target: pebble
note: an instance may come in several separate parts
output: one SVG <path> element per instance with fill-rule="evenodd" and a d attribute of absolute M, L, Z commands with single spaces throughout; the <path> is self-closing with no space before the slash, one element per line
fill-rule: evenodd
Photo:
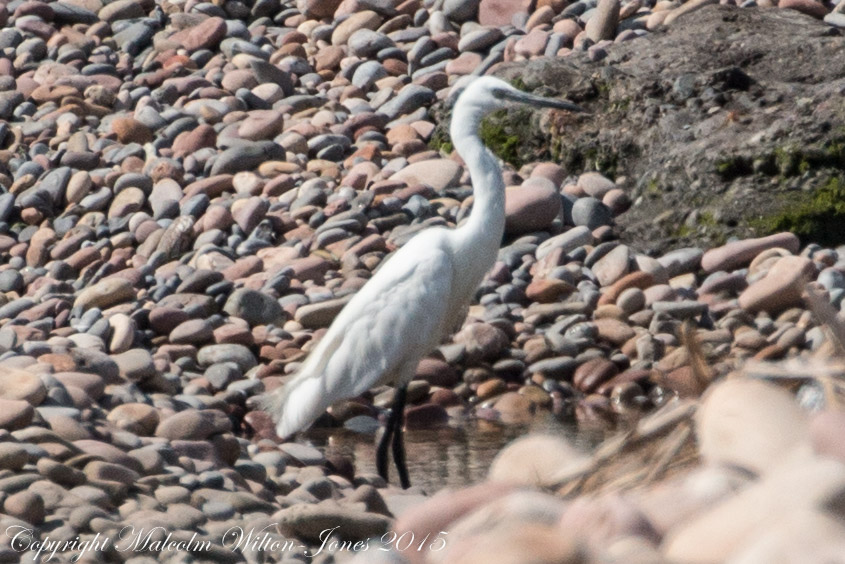
<path fill-rule="evenodd" d="M 585 393 L 589 393 L 594 391 L 600 386 L 609 380 L 618 373 L 618 368 L 610 361 L 603 358 L 593 358 L 585 362 L 578 367 L 573 375 L 572 382 L 575 387 Z M 606 329 L 607 334 L 611 331 Z"/>
<path fill-rule="evenodd" d="M 492 325 L 484 323 L 475 323 L 467 326 L 458 334 L 455 337 L 455 341 L 464 345 L 467 354 L 470 358 L 485 359 L 495 358 L 509 342 L 505 333 L 500 329 Z"/>
<path fill-rule="evenodd" d="M 110 23 L 121 20 L 144 17 L 145 14 L 141 6 L 129 0 L 116 0 L 116 1 L 106 5 L 98 11 L 98 17 L 102 20 Z"/>
<path fill-rule="evenodd" d="M 3 370 L 0 376 L 0 398 L 7 400 L 22 400 L 33 406 L 38 406 L 43 402 L 47 394 L 47 390 L 39 376 L 26 371 L 7 368 Z"/>
<path fill-rule="evenodd" d="M 341 0 L 305 0 L 297 3 L 301 13 L 307 17 L 314 19 L 330 18 L 341 4 Z"/>
<path fill-rule="evenodd" d="M 294 319 L 304 327 L 314 329 L 328 327 L 334 319 L 348 302 L 349 298 L 339 298 L 306 305 L 297 308 Z"/>
<path fill-rule="evenodd" d="M 631 258 L 630 249 L 625 245 L 619 245 L 613 249 L 597 261 L 591 267 L 592 272 L 602 286 L 609 286 L 629 272 Z"/>
<path fill-rule="evenodd" d="M 111 123 L 112 131 L 117 137 L 119 142 L 124 144 L 135 143 L 142 144 L 152 141 L 152 133 L 148 127 L 139 121 L 131 117 L 122 117 L 114 119 Z"/>
<path fill-rule="evenodd" d="M 795 10 L 807 15 L 820 19 L 824 18 L 828 13 L 828 9 L 822 3 L 811 0 L 785 0 L 778 3 L 778 8 L 783 9 L 790 9 Z"/>
<path fill-rule="evenodd" d="M 85 474 L 81 471 L 62 463 L 60 463 L 48 458 L 40 458 L 36 464 L 39 473 L 51 481 L 64 487 L 71 488 L 83 485 L 87 480 Z"/>
<path fill-rule="evenodd" d="M 374 30 L 381 24 L 382 20 L 380 16 L 375 12 L 371 10 L 363 10 L 350 16 L 338 25 L 334 30 L 331 36 L 331 45 L 345 45 L 354 32 L 363 29 Z"/>
<path fill-rule="evenodd" d="M 549 279 L 533 280 L 526 288 L 525 293 L 526 297 L 533 302 L 546 303 L 553 303 L 558 301 L 563 297 L 567 296 L 575 291 L 575 287 L 568 283 L 562 280 Z"/>
<path fill-rule="evenodd" d="M 533 403 L 527 398 L 516 392 L 508 392 L 501 395 L 495 402 L 494 407 L 500 416 L 499 420 L 506 424 L 526 424 L 531 422 L 533 418 L 535 409 Z"/>
<path fill-rule="evenodd" d="M 630 288 L 648 289 L 649 291 L 653 286 L 655 280 L 653 275 L 649 273 L 640 271 L 635 271 L 624 276 L 608 287 L 605 293 L 603 293 L 599 300 L 599 305 L 615 302 L 618 296 L 624 291 Z M 648 295 L 646 299 L 648 302 Z"/>
<path fill-rule="evenodd" d="M 520 0 L 509 2 L 502 2 L 495 0 L 480 0 L 478 11 L 478 21 L 483 26 L 498 26 L 511 25 L 514 16 L 520 13 L 527 13 L 531 4 L 530 0 Z"/>
<path fill-rule="evenodd" d="M 558 357 L 546 358 L 533 363 L 528 366 L 528 372 L 535 374 L 541 374 L 545 377 L 557 380 L 570 380 L 578 364 L 571 356 L 560 356 Z"/>
<path fill-rule="evenodd" d="M 0 399 L 0 429 L 5 429 L 9 431 L 13 431 L 25 428 L 31 423 L 35 412 L 32 406 L 29 402 L 21 400 L 14 400 Z"/>
<path fill-rule="evenodd" d="M 391 176 L 390 180 L 402 181 L 409 185 L 421 183 L 431 187 L 437 192 L 441 192 L 448 188 L 455 186 L 463 172 L 460 166 L 453 161 L 445 159 L 434 159 L 413 163 Z"/>
<path fill-rule="evenodd" d="M 823 19 L 827 24 L 833 25 L 839 28 L 845 28 L 845 13 L 838 11 L 833 11 L 825 15 Z"/>
<path fill-rule="evenodd" d="M 501 30 L 497 27 L 488 28 L 487 26 L 481 28 L 472 30 L 467 33 L 462 35 L 458 45 L 458 50 L 463 53 L 469 51 L 481 51 L 499 42 L 503 37 Z"/>
<path fill-rule="evenodd" d="M 375 61 L 366 61 L 356 68 L 351 80 L 353 85 L 365 91 L 369 90 L 377 81 L 387 76 L 388 73 L 381 64 Z"/>
<path fill-rule="evenodd" d="M 232 428 L 231 421 L 221 412 L 217 410 L 197 410 L 189 409 L 173 415 L 161 421 L 155 431 L 155 436 L 176 440 L 204 440 L 215 434 L 227 432 Z"/>
<path fill-rule="evenodd" d="M 373 536 L 379 536 L 386 533 L 390 523 L 388 517 L 376 513 L 362 512 L 339 506 L 303 504 L 297 504 L 278 513 L 279 523 L 279 530 L 282 534 L 299 538 L 311 542 L 320 542 L 319 535 L 324 529 L 325 523 L 335 523 L 338 528 L 337 533 L 344 538 L 355 539 L 363 539 Z"/>
<path fill-rule="evenodd" d="M 843 486 L 841 464 L 835 461 L 818 459 L 810 462 L 802 460 L 781 464 L 777 470 L 771 472 L 755 483 L 750 485 L 739 494 L 688 521 L 684 526 L 675 528 L 669 536 L 664 539 L 663 554 L 674 560 L 689 560 L 691 556 L 712 561 L 723 559 L 738 551 L 750 534 L 759 526 L 760 520 L 775 515 L 789 515 L 795 511 L 812 508 Z M 713 538 L 719 538 L 720 542 L 714 543 Z"/>
<path fill-rule="evenodd" d="M 75 388 L 81 390 L 91 399 L 95 401 L 101 399 L 105 391 L 105 382 L 99 375 L 82 372 L 58 372 L 52 376 L 67 388 Z"/>
<path fill-rule="evenodd" d="M 113 361 L 117 364 L 119 374 L 123 379 L 134 382 L 139 382 L 151 377 L 155 374 L 155 368 L 152 357 L 147 350 L 138 348 L 129 350 L 125 352 L 112 356 Z"/>
<path fill-rule="evenodd" d="M 226 38 L 226 24 L 223 18 L 213 16 L 208 18 L 196 25 L 176 33 L 170 36 L 169 40 L 183 47 L 187 50 L 191 52 L 202 49 L 211 49 L 218 45 L 222 39 Z"/>
<path fill-rule="evenodd" d="M 392 120 L 398 118 L 434 101 L 436 95 L 430 88 L 412 83 L 402 88 L 393 99 L 379 106 L 379 113 L 384 114 L 388 119 Z"/>
<path fill-rule="evenodd" d="M 444 426 L 448 424 L 448 414 L 442 405 L 431 403 L 412 407 L 407 409 L 405 415 L 405 427 L 410 430 L 419 429 L 430 429 Z"/>
<path fill-rule="evenodd" d="M 419 379 L 424 380 L 433 386 L 452 387 L 456 385 L 460 379 L 459 373 L 449 364 L 441 360 L 432 358 L 424 358 L 419 363 L 416 370 L 415 379 Z"/>
<path fill-rule="evenodd" d="M 219 344 L 217 345 L 208 345 L 203 347 L 198 351 L 197 358 L 198 363 L 205 366 L 225 362 L 234 362 L 244 373 L 257 364 L 255 358 L 248 348 L 243 345 L 237 344 Z"/>
<path fill-rule="evenodd" d="M 497 378 L 493 378 L 481 383 L 476 390 L 476 395 L 481 399 L 487 399 L 502 394 L 507 389 L 504 380 Z"/>
<path fill-rule="evenodd" d="M 545 241 L 537 248 L 536 255 L 538 259 L 542 259 L 555 249 L 559 249 L 562 253 L 568 253 L 593 242 L 593 237 L 590 229 L 584 226 L 580 226 L 568 230 L 561 234 L 551 238 Z"/>
<path fill-rule="evenodd" d="M 597 334 L 599 338 L 615 345 L 620 346 L 636 335 L 635 331 L 627 324 L 619 320 L 611 318 L 598 319 L 594 322 L 597 330 Z"/>
<path fill-rule="evenodd" d="M 602 199 L 602 201 L 611 211 L 614 216 L 620 215 L 626 211 L 631 207 L 632 203 L 630 196 L 624 191 L 617 188 L 613 188 L 606 193 Z"/>
<path fill-rule="evenodd" d="M 174 327 L 168 337 L 171 344 L 189 344 L 200 345 L 211 342 L 214 338 L 213 327 L 206 319 L 195 319 L 185 321 Z"/>
<path fill-rule="evenodd" d="M 568 471 L 585 463 L 586 457 L 562 438 L 547 435 L 529 435 L 510 444 L 497 455 L 490 468 L 488 478 L 492 483 L 505 483 L 519 486 L 540 487 L 551 487 Z"/>
<path fill-rule="evenodd" d="M 670 11 L 661 22 L 666 25 L 669 25 L 679 17 L 702 8 L 708 5 L 717 3 L 717 0 L 690 0 L 690 1 Z"/>
<path fill-rule="evenodd" d="M 27 450 L 23 447 L 14 443 L 5 442 L 0 444 L 0 469 L 7 470 L 18 471 L 22 469 L 25 464 L 29 461 L 29 456 Z"/>
<path fill-rule="evenodd" d="M 710 273 L 722 270 L 733 270 L 748 265 L 752 259 L 765 250 L 775 248 L 783 248 L 793 254 L 797 253 L 799 248 L 799 240 L 794 234 L 786 232 L 761 238 L 738 241 L 707 251 L 701 258 L 701 267 L 706 273 Z"/>
<path fill-rule="evenodd" d="M 100 282 L 88 288 L 81 292 L 74 302 L 74 307 L 78 307 L 84 310 L 96 307 L 97 308 L 104 309 L 131 300 L 135 298 L 135 291 L 130 281 L 123 278 L 111 278 Z"/>
<path fill-rule="evenodd" d="M 453 21 L 460 23 L 471 19 L 477 16 L 479 0 L 446 0 L 443 5 L 443 12 L 446 17 Z"/>
<path fill-rule="evenodd" d="M 38 494 L 26 491 L 22 491 L 13 494 L 6 498 L 3 504 L 4 513 L 21 520 L 31 525 L 39 525 L 44 521 L 46 514 L 44 501 Z"/>
<path fill-rule="evenodd" d="M 777 312 L 800 303 L 803 290 L 802 283 L 809 279 L 814 273 L 814 268 L 812 262 L 804 257 L 788 256 L 779 259 L 769 270 L 765 277 L 753 283 L 739 295 L 738 304 L 744 309 L 755 311 L 770 311 Z"/>
<path fill-rule="evenodd" d="M 284 443 L 278 447 L 282 450 L 282 451 L 305 465 L 310 466 L 321 464 L 325 461 L 325 458 L 321 452 L 315 448 L 305 445 L 294 443 Z"/>
<path fill-rule="evenodd" d="M 246 289 L 240 289 L 233 292 L 227 300 L 222 310 L 230 315 L 244 319 L 250 326 L 274 324 L 281 325 L 285 321 L 282 309 L 278 302 L 262 292 Z"/>
<path fill-rule="evenodd" d="M 159 412 L 153 406 L 141 403 L 126 403 L 116 407 L 109 412 L 107 419 L 120 428 L 142 436 L 148 436 L 154 433 L 160 419 Z"/>
<path fill-rule="evenodd" d="M 0 273 L 0 291 L 7 292 L 18 292 L 24 287 L 24 281 L 19 272 L 12 270 L 7 270 Z"/>
<path fill-rule="evenodd" d="M 587 197 L 576 200 L 572 207 L 571 214 L 574 225 L 579 226 L 584 226 L 592 230 L 602 226 L 609 225 L 612 221 L 612 215 L 609 209 L 600 200 L 590 197 Z"/>
<path fill-rule="evenodd" d="M 665 269 L 667 276 L 671 278 L 686 273 L 696 271 L 701 265 L 702 258 L 704 253 L 701 249 L 695 248 L 682 248 L 668 253 L 658 259 L 659 264 Z"/>
<path fill-rule="evenodd" d="M 697 414 L 696 429 L 702 455 L 709 461 L 730 464 L 760 473 L 774 466 L 776 462 L 792 456 L 794 451 L 810 451 L 810 429 L 808 419 L 788 393 L 775 386 L 754 380 L 728 380 L 710 388 Z"/>
<path fill-rule="evenodd" d="M 588 38 L 595 42 L 598 42 L 605 39 L 612 39 L 615 37 L 620 11 L 620 0 L 599 0 L 596 11 L 587 22 L 585 28 L 585 32 Z M 602 197 L 594 194 L 590 194 L 598 198 Z"/>
<path fill-rule="evenodd" d="M 695 301 L 653 301 L 650 307 L 657 313 L 665 313 L 673 317 L 680 319 L 688 319 L 700 316 L 706 312 L 708 308 L 706 304 Z"/>
<path fill-rule="evenodd" d="M 518 40 L 514 45 L 514 50 L 516 54 L 528 58 L 538 56 L 544 53 L 549 37 L 549 33 L 545 30 L 538 28 L 531 30 L 528 34 Z"/>
<path fill-rule="evenodd" d="M 587 172 L 579 176 L 576 185 L 588 195 L 598 199 L 604 198 L 608 193 L 616 188 L 615 184 L 598 172 Z"/>
<path fill-rule="evenodd" d="M 616 304 L 621 310 L 629 315 L 638 311 L 642 310 L 645 305 L 646 299 L 643 291 L 638 288 L 628 288 L 620 293 L 616 300 Z"/>
<path fill-rule="evenodd" d="M 527 181 L 520 187 L 507 190 L 505 207 L 506 221 L 506 232 L 510 234 L 520 234 L 546 230 L 558 216 L 561 210 L 560 198 L 554 185 L 551 181 L 543 178 L 535 178 Z"/>
<path fill-rule="evenodd" d="M 757 559 L 765 559 L 774 558 L 781 554 L 795 554 L 800 553 L 813 555 L 831 549 L 838 549 L 842 547 L 842 526 L 836 520 L 816 511 L 801 511 L 794 515 L 789 515 L 779 520 L 772 530 L 759 533 L 754 540 L 749 542 L 747 547 L 739 552 L 736 562 L 752 562 Z M 794 532 L 800 536 L 800 541 L 786 540 L 783 535 L 790 535 L 787 531 Z"/>
<path fill-rule="evenodd" d="M 89 481 L 95 482 L 97 481 L 118 482 L 128 486 L 132 485 L 141 477 L 138 473 L 121 465 L 102 461 L 91 461 L 84 467 L 84 472 Z"/>

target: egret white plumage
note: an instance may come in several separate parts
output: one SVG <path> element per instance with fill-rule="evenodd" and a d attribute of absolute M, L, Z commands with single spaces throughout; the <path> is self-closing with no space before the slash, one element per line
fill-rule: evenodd
<path fill-rule="evenodd" d="M 435 227 L 421 232 L 390 257 L 342 310 L 291 381 L 265 398 L 265 407 L 277 421 L 277 435 L 287 437 L 308 427 L 334 402 L 363 394 L 373 387 L 393 383 L 397 389 L 385 430 L 377 450 L 377 470 L 387 480 L 387 449 L 390 442 L 403 489 L 410 486 L 406 464 L 402 432 L 406 391 L 421 358 L 432 351 L 463 319 L 464 313 L 483 277 L 495 262 L 505 226 L 505 187 L 500 166 L 477 134 L 483 116 L 504 106 L 508 101 L 571 111 L 585 111 L 568 101 L 543 98 L 523 92 L 494 77 L 479 77 L 469 84 L 458 99 L 453 109 L 450 132 L 454 146 L 468 167 L 474 190 L 473 208 L 466 222 L 454 229 Z"/>

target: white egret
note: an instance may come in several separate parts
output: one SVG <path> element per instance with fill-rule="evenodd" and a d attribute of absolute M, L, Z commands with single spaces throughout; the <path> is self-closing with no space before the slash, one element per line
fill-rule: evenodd
<path fill-rule="evenodd" d="M 425 230 L 410 240 L 385 263 L 342 310 L 289 383 L 264 398 L 264 407 L 277 421 L 277 435 L 287 437 L 308 427 L 334 402 L 360 395 L 378 385 L 393 383 L 397 389 L 385 430 L 377 450 L 377 470 L 387 480 L 387 449 L 390 441 L 402 488 L 410 487 L 402 434 L 407 385 L 413 378 L 419 360 L 434 349 L 448 333 L 458 327 L 479 284 L 496 259 L 505 226 L 505 187 L 500 166 L 477 134 L 482 116 L 505 106 L 508 101 L 572 111 L 585 111 L 570 102 L 539 97 L 523 92 L 496 78 L 480 77 L 471 82 L 457 100 L 452 115 L 450 132 L 454 146 L 468 167 L 474 190 L 474 204 L 467 221 L 455 229 L 436 227 Z"/>

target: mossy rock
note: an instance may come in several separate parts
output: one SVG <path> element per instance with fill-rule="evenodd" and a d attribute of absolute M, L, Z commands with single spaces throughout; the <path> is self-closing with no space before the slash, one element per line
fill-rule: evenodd
<path fill-rule="evenodd" d="M 782 211 L 748 222 L 761 234 L 766 234 L 784 231 L 794 232 L 805 243 L 813 242 L 833 246 L 845 243 L 845 179 L 845 175 L 829 178 L 821 187 L 809 193 L 804 192 L 785 195 L 780 197 L 779 206 Z"/>
<path fill-rule="evenodd" d="M 530 162 L 553 159 L 555 142 L 554 134 L 549 132 L 540 121 L 541 113 L 530 107 L 522 106 L 513 106 L 491 113 L 482 120 L 479 130 L 479 134 L 484 144 L 500 159 L 517 169 Z M 438 124 L 429 141 L 429 148 L 449 154 L 454 148 L 448 131 L 451 118 L 451 109 L 442 106 L 434 110 L 436 120 Z"/>

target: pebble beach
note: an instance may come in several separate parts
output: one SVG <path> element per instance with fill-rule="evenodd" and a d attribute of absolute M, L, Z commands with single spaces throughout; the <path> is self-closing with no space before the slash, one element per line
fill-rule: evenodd
<path fill-rule="evenodd" d="M 620 240 L 616 220 L 639 203 L 632 178 L 566 168 L 551 159 L 504 167 L 507 230 L 496 263 L 478 290 L 463 327 L 421 363 L 409 388 L 405 424 L 410 433 L 461 429 L 471 423 L 512 430 L 546 418 L 556 424 L 503 446 L 477 481 L 399 489 L 347 454 L 327 450 L 306 435 L 283 442 L 256 397 L 284 385 L 350 298 L 390 254 L 427 226 L 458 226 L 473 206 L 471 180 L 462 160 L 437 134 L 439 111 L 471 75 L 494 74 L 502 65 L 544 58 L 599 64 L 622 42 L 640 42 L 647 54 L 648 36 L 721 2 L 660 0 L 183 0 L 0 0 L 0 562 L 240 563 L 701 563 L 842 562 L 845 546 L 845 247 L 823 247 L 787 231 L 661 252 Z M 386 386 L 335 405 L 316 423 L 322 433 L 344 432 L 374 443 L 395 391 Z M 845 33 L 845 0 L 721 0 L 723 9 L 797 11 L 831 35 Z M 581 431 L 601 437 L 590 449 L 569 437 Z M 556 111 L 537 112 L 535 125 L 547 128 Z M 589 123 L 589 113 L 564 118 Z"/>

